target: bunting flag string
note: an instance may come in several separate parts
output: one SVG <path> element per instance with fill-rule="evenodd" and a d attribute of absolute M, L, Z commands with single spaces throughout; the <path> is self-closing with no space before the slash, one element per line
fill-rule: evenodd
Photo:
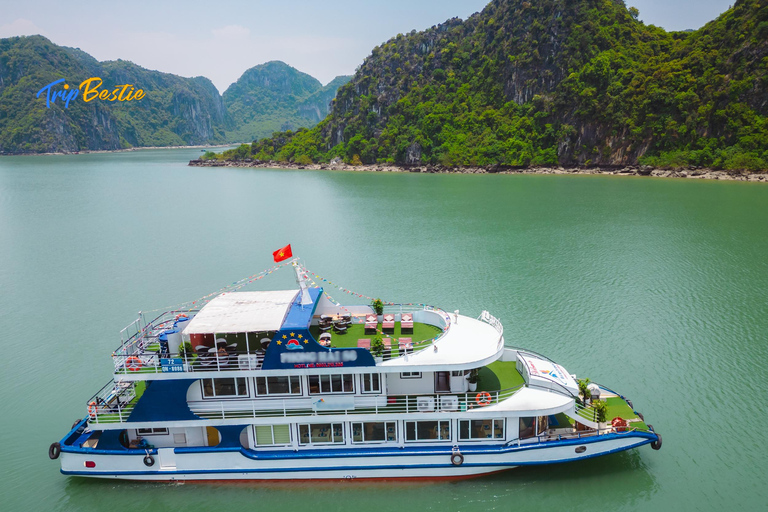
<path fill-rule="evenodd" d="M 214 292 L 192 301 L 188 301 L 172 306 L 145 311 L 142 313 L 151 313 L 161 311 L 189 311 L 193 309 L 199 309 L 216 296 L 227 293 L 231 293 L 240 289 L 247 285 L 262 279 L 273 273 L 282 267 L 291 264 L 291 260 L 274 266 L 261 272 L 239 280 Z"/>

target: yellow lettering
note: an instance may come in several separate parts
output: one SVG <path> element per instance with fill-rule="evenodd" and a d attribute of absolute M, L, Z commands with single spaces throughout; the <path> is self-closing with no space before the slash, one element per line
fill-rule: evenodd
<path fill-rule="evenodd" d="M 113 90 L 109 98 L 109 101 L 115 101 L 117 98 L 117 89 L 116 89 L 114 90 Z"/>
<path fill-rule="evenodd" d="M 96 90 L 102 85 L 102 80 L 98 77 L 93 77 L 84 81 L 80 84 L 79 88 L 83 93 L 83 101 L 88 102 L 99 96 L 99 92 Z M 96 82 L 94 81 L 98 81 L 92 89 L 91 87 L 91 83 Z"/>
<path fill-rule="evenodd" d="M 142 89 L 138 89 L 135 94 L 134 97 L 135 100 L 139 100 L 143 98 L 145 95 L 144 91 Z"/>
<path fill-rule="evenodd" d="M 116 91 L 118 87 L 122 87 L 122 89 L 119 94 L 118 99 L 118 101 L 126 101 L 130 99 L 128 98 L 123 98 L 123 94 L 125 93 L 127 88 L 132 86 L 129 84 L 127 84 L 123 85 L 116 86 Z"/>
<path fill-rule="evenodd" d="M 98 94 L 98 98 L 101 100 L 106 100 L 109 95 L 109 91 L 105 89 L 104 89 Z"/>

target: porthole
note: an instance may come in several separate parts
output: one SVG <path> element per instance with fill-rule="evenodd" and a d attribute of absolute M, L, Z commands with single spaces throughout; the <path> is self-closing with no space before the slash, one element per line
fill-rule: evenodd
<path fill-rule="evenodd" d="M 578 454 L 584 453 L 587 449 L 587 447 L 585 446 L 580 446 L 575 449 L 575 452 Z"/>

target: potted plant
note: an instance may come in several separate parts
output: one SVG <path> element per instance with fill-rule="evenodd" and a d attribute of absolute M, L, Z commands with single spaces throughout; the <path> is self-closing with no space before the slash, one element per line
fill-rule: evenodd
<path fill-rule="evenodd" d="M 591 381 L 587 378 L 588 379 L 579 379 L 578 382 L 579 393 L 582 399 L 582 405 L 586 406 L 589 402 L 591 395 L 591 393 L 588 387 Z"/>
<path fill-rule="evenodd" d="M 383 301 L 381 299 L 377 298 L 372 301 L 371 305 L 377 315 L 383 315 L 384 305 Z"/>
<path fill-rule="evenodd" d="M 469 391 L 473 392 L 477 390 L 477 386 L 479 379 L 479 369 L 472 369 L 468 374 L 467 378 L 469 385 Z"/>
<path fill-rule="evenodd" d="M 603 431 L 607 429 L 607 402 L 604 400 L 597 399 L 592 402 L 592 407 L 595 412 L 595 418 L 597 422 L 599 427 L 599 431 Z"/>
<path fill-rule="evenodd" d="M 383 355 L 385 350 L 385 346 L 383 342 L 382 337 L 378 335 L 371 339 L 371 344 L 370 349 L 371 353 L 374 357 L 377 363 L 381 363 L 383 360 Z"/>

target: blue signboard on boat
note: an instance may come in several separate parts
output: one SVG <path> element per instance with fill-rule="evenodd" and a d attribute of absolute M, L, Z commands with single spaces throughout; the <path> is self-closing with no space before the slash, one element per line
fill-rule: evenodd
<path fill-rule="evenodd" d="M 184 372 L 184 367 L 182 358 L 161 358 L 160 360 L 162 372 L 167 373 Z"/>

